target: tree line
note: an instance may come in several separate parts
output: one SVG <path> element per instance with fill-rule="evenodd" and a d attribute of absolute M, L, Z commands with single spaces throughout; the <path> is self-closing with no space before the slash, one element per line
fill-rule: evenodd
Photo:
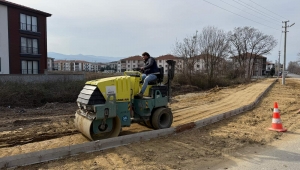
<path fill-rule="evenodd" d="M 271 35 L 267 35 L 252 27 L 238 27 L 233 30 L 228 32 L 213 26 L 204 27 L 201 32 L 196 31 L 194 35 L 186 37 L 181 41 L 176 41 L 173 51 L 173 55 L 181 58 L 183 67 L 177 70 L 181 73 L 188 84 L 193 84 L 200 75 L 203 83 L 204 80 L 207 86 L 211 86 L 216 85 L 216 82 L 221 78 L 234 79 L 238 78 L 246 81 L 250 80 L 253 74 L 256 62 L 260 56 L 270 54 L 270 52 L 277 44 L 277 40 Z M 201 61 L 202 61 L 202 66 L 201 71 L 197 71 L 194 66 Z M 232 63 L 230 59 L 235 59 Z"/>
<path fill-rule="evenodd" d="M 299 57 L 298 61 L 291 61 L 289 62 L 287 70 L 292 73 L 296 74 L 300 74 L 300 53 L 297 54 Z"/>

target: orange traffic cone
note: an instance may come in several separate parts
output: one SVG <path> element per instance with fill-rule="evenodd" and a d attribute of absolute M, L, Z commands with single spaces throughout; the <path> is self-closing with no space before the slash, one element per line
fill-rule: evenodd
<path fill-rule="evenodd" d="M 288 130 L 284 128 L 283 127 L 281 121 L 278 107 L 278 103 L 276 101 L 274 104 L 274 108 L 272 122 L 272 127 L 268 129 L 271 130 L 277 131 L 280 132 L 284 132 Z"/>

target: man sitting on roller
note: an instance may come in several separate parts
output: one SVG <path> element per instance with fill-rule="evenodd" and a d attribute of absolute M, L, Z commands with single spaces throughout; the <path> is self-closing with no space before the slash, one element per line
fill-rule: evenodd
<path fill-rule="evenodd" d="M 143 95 L 146 89 L 149 82 L 154 80 L 158 78 L 157 77 L 155 74 L 152 73 L 156 73 L 160 71 L 159 70 L 156 62 L 154 58 L 152 57 L 150 57 L 149 53 L 145 52 L 142 55 L 142 56 L 144 60 L 145 66 L 140 68 L 143 72 L 142 77 L 143 84 L 140 93 L 139 93 L 135 96 L 138 98 L 143 98 Z"/>

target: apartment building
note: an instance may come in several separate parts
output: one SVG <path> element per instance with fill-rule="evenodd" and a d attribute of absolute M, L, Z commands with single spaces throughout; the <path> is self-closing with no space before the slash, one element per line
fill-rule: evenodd
<path fill-rule="evenodd" d="M 47 58 L 47 70 L 50 71 L 54 70 L 54 58 L 48 57 Z"/>
<path fill-rule="evenodd" d="M 119 60 L 117 63 L 117 72 L 121 72 L 133 70 L 135 68 L 139 68 L 144 66 L 144 61 L 142 57 L 138 55 L 134 56 L 133 56 Z M 168 55 L 163 55 L 155 58 L 156 62 L 157 62 L 158 67 L 164 67 L 164 71 L 166 75 L 167 73 L 168 67 L 167 60 L 175 60 L 176 62 L 176 67 L 182 67 L 182 64 L 181 59 L 170 54 L 166 54 Z"/>
<path fill-rule="evenodd" d="M 47 69 L 47 30 L 46 26 L 47 18 L 51 16 L 51 14 L 42 11 L 27 7 L 14 3 L 4 0 L 0 0 L 0 59 L 0 74 L 43 74 L 45 69 Z"/>
<path fill-rule="evenodd" d="M 86 61 L 78 60 L 57 60 L 55 61 L 54 62 L 54 69 L 52 70 L 63 71 L 84 71 L 83 67 L 85 63 L 87 63 Z"/>
<path fill-rule="evenodd" d="M 248 54 L 245 54 L 241 57 L 237 56 L 231 57 L 232 61 L 233 61 L 234 67 L 240 67 L 242 66 L 238 63 L 245 63 L 243 64 L 245 71 L 245 76 L 251 75 L 252 76 L 261 76 L 266 75 L 266 71 L 267 67 L 266 66 L 266 62 L 267 58 L 263 56 L 246 53 Z M 249 63 L 250 65 L 250 71 L 253 71 L 249 73 Z"/>
<path fill-rule="evenodd" d="M 71 63 L 73 63 L 71 66 L 71 70 L 76 71 L 82 71 L 82 63 L 86 62 L 84 61 L 79 60 L 75 60 Z"/>
<path fill-rule="evenodd" d="M 126 71 L 126 60 L 122 59 L 118 61 L 117 62 L 117 72 L 122 72 Z"/>
<path fill-rule="evenodd" d="M 131 71 L 132 70 L 135 68 L 142 67 L 144 66 L 144 61 L 142 57 L 138 55 L 134 56 L 132 56 L 121 60 L 117 62 L 117 72 Z"/>
<path fill-rule="evenodd" d="M 117 62 L 105 63 L 89 62 L 82 60 L 57 60 L 55 61 L 54 62 L 54 70 L 63 71 L 77 71 L 96 72 L 102 72 L 106 70 L 107 69 L 109 69 L 109 72 L 114 72 L 115 69 L 116 71 L 117 66 Z"/>
<path fill-rule="evenodd" d="M 111 70 L 115 70 L 116 71 L 118 67 L 118 61 L 112 61 L 114 62 L 109 62 L 108 65 Z"/>
<path fill-rule="evenodd" d="M 166 54 L 168 55 L 163 55 L 156 58 L 155 57 L 158 67 L 163 67 L 164 69 L 164 74 L 167 74 L 168 72 L 168 67 L 167 60 L 172 60 L 176 61 L 175 68 L 175 72 L 179 71 L 179 69 L 181 69 L 183 64 L 182 59 L 178 57 L 176 57 L 170 54 Z"/>

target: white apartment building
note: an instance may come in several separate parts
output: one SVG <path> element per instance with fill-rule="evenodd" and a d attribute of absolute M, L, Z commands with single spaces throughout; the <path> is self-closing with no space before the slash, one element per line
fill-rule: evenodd
<path fill-rule="evenodd" d="M 76 60 L 57 60 L 53 62 L 54 64 L 53 68 L 55 68 L 52 70 L 63 71 L 82 71 L 83 65 L 86 61 Z"/>
<path fill-rule="evenodd" d="M 112 61 L 114 62 L 109 62 L 108 64 L 112 71 L 113 70 L 117 70 L 118 66 L 118 61 Z"/>
<path fill-rule="evenodd" d="M 48 57 L 47 58 L 47 70 L 50 71 L 54 70 L 54 58 Z"/>
<path fill-rule="evenodd" d="M 117 72 L 119 72 L 130 71 L 134 69 L 134 68 L 143 67 L 144 63 L 143 59 L 142 57 L 137 55 L 138 56 L 134 56 L 123 59 L 117 62 Z"/>
<path fill-rule="evenodd" d="M 88 62 L 84 62 L 86 63 L 83 63 L 83 70 L 81 71 L 91 71 L 92 69 L 92 64 Z"/>
<path fill-rule="evenodd" d="M 62 71 L 63 69 L 63 62 L 66 62 L 63 60 L 58 60 L 54 61 L 54 70 Z"/>
<path fill-rule="evenodd" d="M 117 62 L 113 63 L 109 63 L 107 64 L 103 63 L 99 63 L 89 62 L 81 60 L 56 60 L 58 61 L 54 61 L 54 67 L 53 65 L 54 70 L 63 71 L 78 71 L 95 72 L 99 72 L 104 71 L 107 67 L 108 66 L 117 68 Z"/>
<path fill-rule="evenodd" d="M 1 5 L 0 3 L 0 36 L 1 34 L 0 41 L 0 74 L 10 74 L 9 61 L 9 45 L 8 40 L 9 42 L 8 33 L 8 13 L 7 6 Z"/>
<path fill-rule="evenodd" d="M 82 71 L 82 63 L 86 61 L 77 61 L 75 60 L 72 65 L 73 66 L 72 69 L 74 71 Z"/>
<path fill-rule="evenodd" d="M 117 64 L 117 72 L 122 72 L 126 71 L 126 60 L 122 59 L 118 61 Z"/>

